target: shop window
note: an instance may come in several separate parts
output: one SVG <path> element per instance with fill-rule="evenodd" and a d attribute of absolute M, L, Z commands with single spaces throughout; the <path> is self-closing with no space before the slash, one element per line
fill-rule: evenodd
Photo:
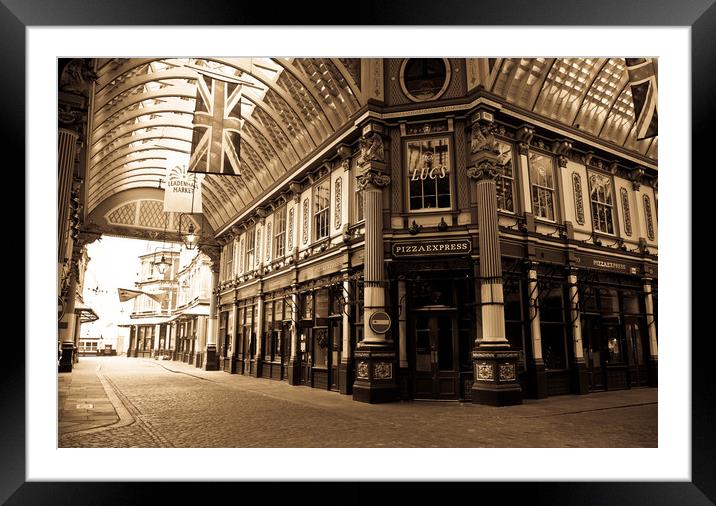
<path fill-rule="evenodd" d="M 409 210 L 421 210 L 450 209 L 452 204 L 451 187 L 451 167 L 449 145 L 449 141 L 447 137 L 441 138 L 406 142 L 406 156 L 409 197 Z"/>
<path fill-rule="evenodd" d="M 264 358 L 266 360 L 272 360 L 274 351 L 273 350 L 273 321 L 274 317 L 273 310 L 273 301 L 269 301 L 264 304 L 265 308 L 263 336 L 262 335 L 263 343 L 262 343 Z"/>
<path fill-rule="evenodd" d="M 285 253 L 286 237 L 286 207 L 282 207 L 274 216 L 274 221 L 275 225 L 274 232 L 275 236 L 274 245 L 275 251 L 274 258 L 279 259 L 283 257 Z"/>
<path fill-rule="evenodd" d="M 315 316 L 318 318 L 325 318 L 329 316 L 329 295 L 327 289 L 322 289 L 315 292 Z"/>
<path fill-rule="evenodd" d="M 314 187 L 314 240 L 318 240 L 328 236 L 329 226 L 330 191 L 330 180 L 326 180 Z"/>
<path fill-rule="evenodd" d="M 613 201 L 612 183 L 610 177 L 592 172 L 589 175 L 590 194 L 593 228 L 597 231 L 609 234 L 614 234 Z"/>
<path fill-rule="evenodd" d="M 512 349 L 519 350 L 523 352 L 525 335 L 524 328 L 524 316 L 523 297 L 522 280 L 515 276 L 505 276 L 503 286 L 506 335 Z"/>
<path fill-rule="evenodd" d="M 513 158 L 511 145 L 504 142 L 498 142 L 499 154 L 499 163 L 503 165 L 503 171 L 502 175 L 498 176 L 496 180 L 497 206 L 499 210 L 507 212 L 515 212 L 514 201 L 514 175 L 512 159 Z"/>
<path fill-rule="evenodd" d="M 538 217 L 555 222 L 555 204 L 554 200 L 555 188 L 555 183 L 553 161 L 551 157 L 532 152 L 530 152 L 529 159 L 529 168 L 531 183 L 531 193 L 533 210 L 533 214 Z"/>
<path fill-rule="evenodd" d="M 314 343 L 313 348 L 313 367 L 327 368 L 328 364 L 328 328 L 316 328 L 313 332 Z"/>
<path fill-rule="evenodd" d="M 558 370 L 567 368 L 567 340 L 565 320 L 564 299 L 561 283 L 549 280 L 543 280 L 539 296 L 540 321 L 541 325 L 542 354 L 546 369 Z"/>
<path fill-rule="evenodd" d="M 306 292 L 301 295 L 301 315 L 302 319 L 307 320 L 313 319 L 313 292 Z"/>

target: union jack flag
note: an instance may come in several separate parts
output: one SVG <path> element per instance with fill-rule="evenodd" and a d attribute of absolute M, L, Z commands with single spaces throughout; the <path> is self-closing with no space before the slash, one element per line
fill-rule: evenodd
<path fill-rule="evenodd" d="M 658 135 L 657 98 L 657 65 L 653 58 L 625 58 L 634 107 L 636 126 L 636 136 L 638 140 L 654 137 Z"/>
<path fill-rule="evenodd" d="M 240 134 L 243 123 L 241 115 L 241 99 L 242 83 L 227 76 L 213 77 L 211 71 L 195 68 L 198 74 L 196 104 L 193 122 L 193 134 L 191 155 L 187 172 L 205 173 L 240 176 Z"/>

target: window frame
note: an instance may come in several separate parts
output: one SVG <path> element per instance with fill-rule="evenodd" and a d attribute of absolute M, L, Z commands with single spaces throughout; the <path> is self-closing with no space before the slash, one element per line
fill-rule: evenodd
<path fill-rule="evenodd" d="M 255 231 L 255 227 L 252 227 L 246 231 L 245 247 L 244 258 L 245 272 L 252 272 L 254 269 L 254 261 L 256 240 Z"/>
<path fill-rule="evenodd" d="M 515 150 L 515 144 L 509 140 L 497 137 L 498 143 L 504 144 L 510 146 L 510 154 L 512 171 L 512 175 L 509 177 L 500 174 L 497 179 L 502 180 L 506 179 L 510 181 L 512 192 L 512 199 L 513 209 L 511 210 L 504 209 L 500 207 L 500 202 L 499 191 L 497 197 L 498 212 L 505 213 L 512 215 L 517 215 L 521 209 L 521 207 L 517 205 L 520 200 L 517 183 L 517 177 L 518 165 L 516 161 Z"/>
<path fill-rule="evenodd" d="M 559 191 L 557 180 L 557 171 L 555 167 L 556 159 L 553 155 L 538 150 L 530 149 L 530 152 L 527 157 L 527 169 L 529 180 L 530 192 L 529 196 L 533 215 L 536 220 L 542 221 L 555 224 L 559 222 L 558 206 L 556 201 Z M 536 184 L 533 180 L 532 173 L 532 163 L 529 157 L 533 154 L 548 158 L 551 162 L 553 188 L 548 187 Z M 536 188 L 546 190 L 552 192 L 552 203 L 553 219 L 552 219 L 538 215 L 535 211 L 536 211 L 533 199 L 533 189 Z"/>
<path fill-rule="evenodd" d="M 403 176 L 405 184 L 404 196 L 405 200 L 404 211 L 410 214 L 441 213 L 449 212 L 455 210 L 456 202 L 456 171 L 454 157 L 454 141 L 452 132 L 439 132 L 441 133 L 428 135 L 406 136 L 402 137 Z M 447 160 L 449 164 L 449 170 L 447 174 L 449 179 L 448 184 L 450 195 L 450 207 L 443 207 L 412 209 L 411 204 L 411 180 L 410 168 L 408 164 L 408 146 L 412 143 L 420 143 L 428 141 L 440 140 L 445 139 L 448 150 Z M 423 191 L 422 198 L 425 199 L 424 189 L 423 185 Z M 436 189 L 436 202 L 438 197 L 437 188 Z"/>
<path fill-rule="evenodd" d="M 310 205 L 311 209 L 311 218 L 313 222 L 313 229 L 311 234 L 314 242 L 320 241 L 326 239 L 330 236 L 330 232 L 331 188 L 331 182 L 329 177 L 326 177 L 315 183 L 311 191 L 312 201 Z M 318 190 L 322 188 L 325 184 L 326 196 L 325 200 L 327 205 L 323 209 L 316 210 L 319 203 L 319 199 Z M 324 220 L 325 235 L 319 237 L 319 218 Z"/>
<path fill-rule="evenodd" d="M 589 186 L 590 202 L 591 223 L 592 229 L 595 233 L 611 236 L 617 236 L 617 222 L 615 198 L 616 198 L 615 186 L 613 178 L 611 175 L 604 174 L 600 172 L 589 169 L 587 171 L 587 181 Z M 593 175 L 607 179 L 610 186 L 610 190 L 611 204 L 594 200 L 591 176 Z M 611 220 L 612 232 L 602 230 L 595 227 L 595 219 L 594 208 L 596 206 L 606 206 L 610 208 L 611 212 Z"/>
<path fill-rule="evenodd" d="M 277 260 L 284 257 L 286 253 L 286 247 L 287 243 L 286 239 L 287 223 L 287 216 L 288 206 L 284 205 L 278 211 L 274 213 L 273 238 L 273 260 Z M 282 248 L 282 250 L 279 254 L 279 244 Z M 283 227 L 279 227 L 280 223 Z M 283 239 L 280 242 L 279 239 Z"/>

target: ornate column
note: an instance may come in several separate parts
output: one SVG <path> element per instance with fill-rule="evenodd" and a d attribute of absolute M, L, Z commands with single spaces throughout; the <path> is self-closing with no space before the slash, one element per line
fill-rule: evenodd
<path fill-rule="evenodd" d="M 352 307 L 351 302 L 354 298 L 353 288 L 351 283 L 347 276 L 343 281 L 343 293 L 345 298 L 343 307 L 342 322 L 342 347 L 341 360 L 338 366 L 339 384 L 339 392 L 342 394 L 352 394 L 352 388 L 354 379 L 352 375 L 351 358 L 352 356 L 350 344 L 350 340 L 352 321 Z"/>
<path fill-rule="evenodd" d="M 529 376 L 529 387 L 531 396 L 538 399 L 548 397 L 544 363 L 542 355 L 541 332 L 541 327 L 538 295 L 537 270 L 537 262 L 528 261 L 527 264 L 528 271 L 527 275 L 528 281 L 528 301 L 532 350 L 532 359 L 528 361 L 527 368 Z"/>
<path fill-rule="evenodd" d="M 356 378 L 353 388 L 353 398 L 358 401 L 371 403 L 390 402 L 399 399 L 399 391 L 395 375 L 397 362 L 393 342 L 390 338 L 390 328 L 383 327 L 382 332 L 377 331 L 375 326 L 371 325 L 372 316 L 377 313 L 385 313 L 385 280 L 383 250 L 383 189 L 390 184 L 390 177 L 385 173 L 387 166 L 384 160 L 384 151 L 379 125 L 369 125 L 364 128 L 364 137 L 360 139 L 361 152 L 358 164 L 357 189 L 364 194 L 365 237 L 364 284 L 364 339 L 356 347 L 355 353 L 356 367 Z"/>
<path fill-rule="evenodd" d="M 59 336 L 61 343 L 61 354 L 58 368 L 58 372 L 72 372 L 73 365 L 74 343 L 74 335 L 77 316 L 74 312 L 75 308 L 75 301 L 77 286 L 77 279 L 79 274 L 77 264 L 72 262 L 67 293 L 65 297 L 64 312 L 58 325 L 59 329 Z"/>
<path fill-rule="evenodd" d="M 657 331 L 654 312 L 652 290 L 652 278 L 643 278 L 644 288 L 645 303 L 646 317 L 646 323 L 649 339 L 649 353 L 648 376 L 648 385 L 651 387 L 658 387 L 658 358 Z"/>
<path fill-rule="evenodd" d="M 577 280 L 577 270 L 569 267 L 568 276 L 570 319 L 572 329 L 573 343 L 573 351 L 575 359 L 573 370 L 573 392 L 577 394 L 584 394 L 588 393 L 588 382 L 586 364 L 583 345 L 581 323 L 581 317 L 579 307 L 579 298 Z"/>
<path fill-rule="evenodd" d="M 477 209 L 479 233 L 479 268 L 483 339 L 477 341 L 472 353 L 474 366 L 474 381 L 472 389 L 472 402 L 500 406 L 522 403 L 521 387 L 517 381 L 516 367 L 519 353 L 511 349 L 505 333 L 504 307 L 496 191 L 496 179 L 503 169 L 499 164 L 496 140 L 492 132 L 493 114 L 487 111 L 480 111 L 473 116 L 471 147 L 471 166 L 468 170 L 468 176 L 477 182 Z"/>
<path fill-rule="evenodd" d="M 298 327 L 299 315 L 299 302 L 297 290 L 297 285 L 294 281 L 292 285 L 291 302 L 291 310 L 292 314 L 291 319 L 291 336 L 290 340 L 291 344 L 290 349 L 290 355 L 287 373 L 288 375 L 288 381 L 290 385 L 295 385 L 300 383 L 300 365 L 298 357 L 298 341 L 299 331 Z"/>
<path fill-rule="evenodd" d="M 201 251 L 205 253 L 211 260 L 211 280 L 209 317 L 207 323 L 206 348 L 205 353 L 204 370 L 210 371 L 214 371 L 219 369 L 217 349 L 217 334 L 218 330 L 217 319 L 217 307 L 218 291 L 220 248 L 216 246 L 204 246 Z"/>

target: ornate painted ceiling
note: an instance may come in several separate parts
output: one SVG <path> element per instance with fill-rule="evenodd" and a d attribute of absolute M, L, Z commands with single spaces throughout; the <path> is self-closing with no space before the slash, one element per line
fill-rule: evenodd
<path fill-rule="evenodd" d="M 104 221 L 113 222 L 108 217 L 130 215 L 132 210 L 152 205 L 140 201 L 154 201 L 157 208 L 161 197 L 161 182 L 166 174 L 166 159 L 179 156 L 189 159 L 196 92 L 196 67 L 202 67 L 244 81 L 241 115 L 245 119 L 240 156 L 242 177 L 206 176 L 202 189 L 204 215 L 214 231 L 228 223 L 265 190 L 281 179 L 350 119 L 366 102 L 361 90 L 361 59 L 354 58 L 97 59 L 86 187 L 86 207 L 88 214 L 101 213 Z M 555 120 L 656 160 L 658 140 L 636 141 L 634 130 L 634 114 L 624 59 L 617 58 L 567 59 L 545 58 L 500 58 L 482 60 L 487 70 L 483 84 L 487 90 L 522 108 Z"/>

